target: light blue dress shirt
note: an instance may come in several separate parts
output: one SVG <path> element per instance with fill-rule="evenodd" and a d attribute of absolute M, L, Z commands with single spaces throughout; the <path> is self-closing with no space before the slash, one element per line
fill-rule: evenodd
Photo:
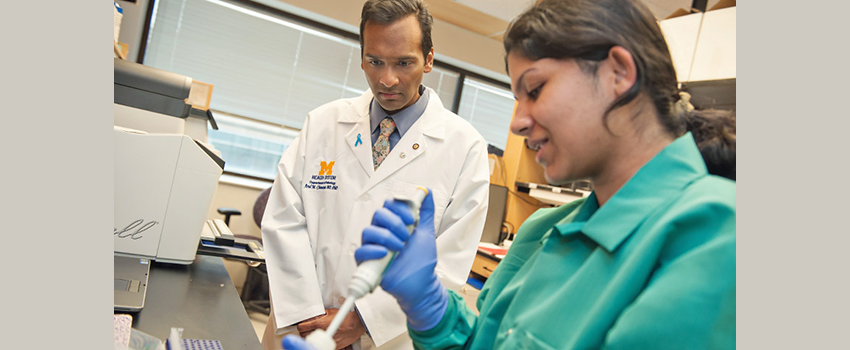
<path fill-rule="evenodd" d="M 403 136 L 421 116 L 424 112 L 429 101 L 429 97 L 423 85 L 419 85 L 419 90 L 420 98 L 412 105 L 398 112 L 393 115 L 388 115 L 373 97 L 370 107 L 370 111 L 371 145 L 374 145 L 380 133 L 380 122 L 388 116 L 390 116 L 396 124 L 396 130 L 389 136 L 390 148 L 391 150 Z"/>

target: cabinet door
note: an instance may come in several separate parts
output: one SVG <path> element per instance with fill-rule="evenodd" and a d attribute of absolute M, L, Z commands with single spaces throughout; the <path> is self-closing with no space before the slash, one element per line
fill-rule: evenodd
<path fill-rule="evenodd" d="M 690 77 L 692 64 L 697 44 L 697 40 L 703 15 L 702 12 L 683 16 L 660 21 L 659 24 L 668 46 L 679 83 L 687 82 Z"/>
<path fill-rule="evenodd" d="M 709 11 L 704 14 L 696 49 L 689 81 L 698 81 L 732 79 L 736 78 L 736 7 Z"/>
<path fill-rule="evenodd" d="M 498 262 L 490 258 L 477 254 L 475 258 L 472 266 L 471 271 L 485 278 L 489 278 L 489 277 L 496 268 L 498 264 Z"/>

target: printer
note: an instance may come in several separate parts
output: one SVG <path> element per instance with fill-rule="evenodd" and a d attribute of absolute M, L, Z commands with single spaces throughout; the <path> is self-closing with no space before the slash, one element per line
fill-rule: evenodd
<path fill-rule="evenodd" d="M 224 167 L 224 161 L 217 150 L 207 142 L 207 121 L 217 128 L 210 112 L 197 107 L 187 101 L 193 86 L 192 78 L 115 58 L 114 65 L 114 102 L 115 106 L 114 147 L 114 247 L 115 255 L 145 258 L 161 262 L 190 265 L 194 260 L 212 200 Z"/>

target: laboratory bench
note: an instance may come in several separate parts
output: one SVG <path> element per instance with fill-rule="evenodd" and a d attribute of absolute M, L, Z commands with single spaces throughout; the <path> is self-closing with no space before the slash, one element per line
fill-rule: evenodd
<path fill-rule="evenodd" d="M 183 328 L 182 339 L 218 340 L 224 349 L 231 350 L 243 349 L 252 350 L 261 350 L 262 347 L 241 300 L 220 257 L 197 255 L 194 261 L 191 265 L 167 264 L 154 262 L 151 266 L 144 307 L 141 311 L 131 313 L 115 311 L 115 314 L 126 313 L 133 317 L 132 327 L 164 341 L 168 338 L 171 327 Z"/>

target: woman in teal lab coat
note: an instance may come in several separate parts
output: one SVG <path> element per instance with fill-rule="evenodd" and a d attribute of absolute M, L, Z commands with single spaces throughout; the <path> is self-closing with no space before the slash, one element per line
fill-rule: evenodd
<path fill-rule="evenodd" d="M 467 307 L 458 294 L 443 287 L 434 272 L 436 261 L 431 195 L 424 200 L 417 229 L 409 237 L 404 225 L 413 221 L 410 211 L 399 202 L 389 201 L 374 216 L 373 225 L 363 230 L 363 246 L 354 254 L 358 261 L 382 257 L 388 250 L 399 251 L 380 286 L 395 297 L 408 317 L 409 332 L 416 348 L 529 349 L 674 349 L 735 348 L 736 182 L 708 173 L 687 122 L 698 113 L 681 97 L 667 45 L 651 12 L 637 0 L 543 0 L 512 22 L 505 35 L 506 62 L 517 104 L 511 130 L 527 139 L 550 184 L 590 179 L 595 189 L 590 196 L 556 208 L 539 210 L 525 221 L 505 258 L 483 286 L 477 304 L 479 315 Z M 286 338 L 285 348 L 301 348 L 299 338 Z"/>

